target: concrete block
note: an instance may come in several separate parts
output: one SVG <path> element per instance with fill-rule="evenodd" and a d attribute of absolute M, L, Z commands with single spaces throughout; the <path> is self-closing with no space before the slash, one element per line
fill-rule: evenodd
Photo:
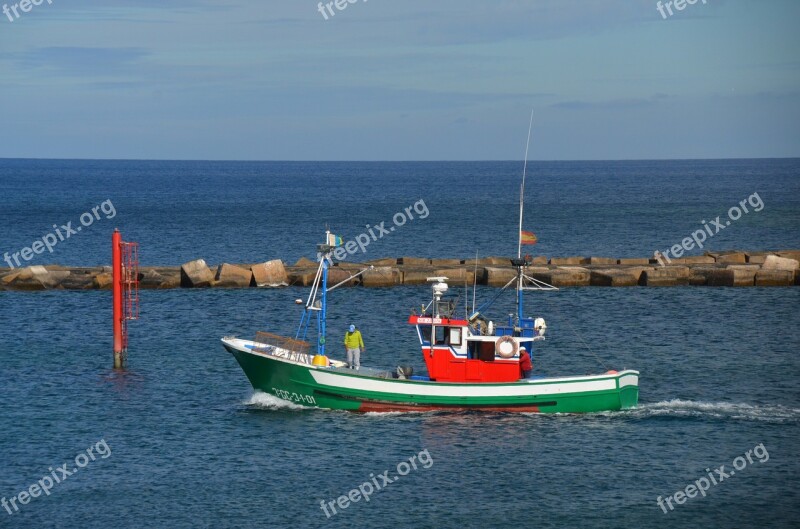
<path fill-rule="evenodd" d="M 351 277 L 359 271 L 348 271 L 337 266 L 329 269 L 328 272 L 328 286 L 331 287 L 342 282 L 341 287 L 354 286 L 360 281 L 360 276 L 355 278 Z"/>
<path fill-rule="evenodd" d="M 709 279 L 709 275 L 711 275 L 713 270 L 718 270 L 719 268 L 708 266 L 704 267 L 690 267 L 689 285 L 694 286 L 707 286 Z"/>
<path fill-rule="evenodd" d="M 507 282 L 516 277 L 516 270 L 512 268 L 505 268 L 488 266 L 485 267 L 486 273 L 486 284 L 490 286 L 499 287 L 503 287 Z"/>
<path fill-rule="evenodd" d="M 775 253 L 780 257 L 787 258 L 796 260 L 800 262 L 800 250 L 780 250 Z"/>
<path fill-rule="evenodd" d="M 154 269 L 148 269 L 150 268 L 141 270 L 138 277 L 139 283 L 139 287 L 142 289 L 156 289 L 160 288 L 164 281 L 164 277 Z"/>
<path fill-rule="evenodd" d="M 646 266 L 651 264 L 649 258 L 619 258 L 617 264 L 627 266 L 635 265 L 638 266 Z"/>
<path fill-rule="evenodd" d="M 452 268 L 450 269 L 438 269 L 434 271 L 433 276 L 447 277 L 450 285 L 454 287 L 463 286 L 465 283 L 472 286 L 473 282 L 474 272 L 465 268 Z"/>
<path fill-rule="evenodd" d="M 732 264 L 746 264 L 746 257 L 745 253 L 741 252 L 731 252 L 729 253 L 712 254 L 714 257 L 717 263 Z"/>
<path fill-rule="evenodd" d="M 690 271 L 688 267 L 682 266 L 666 266 L 644 271 L 639 279 L 642 286 L 687 286 L 689 283 Z"/>
<path fill-rule="evenodd" d="M 419 267 L 431 266 L 431 259 L 427 258 L 415 257 L 399 257 L 394 264 L 406 266 Z M 459 261 L 455 264 L 460 264 L 460 259 Z"/>
<path fill-rule="evenodd" d="M 590 259 L 586 257 L 578 256 L 574 256 L 570 257 L 552 257 L 549 264 L 556 266 L 575 266 L 587 264 L 590 264 Z"/>
<path fill-rule="evenodd" d="M 733 286 L 753 286 L 755 283 L 755 278 L 756 272 L 760 269 L 760 265 L 729 265 L 725 268 L 734 272 L 734 282 Z"/>
<path fill-rule="evenodd" d="M 494 256 L 487 257 L 477 258 L 477 266 L 492 266 L 497 267 L 510 266 L 510 257 Z M 460 263 L 466 266 L 475 266 L 476 262 L 476 258 L 469 258 L 467 259 L 463 259 Z"/>
<path fill-rule="evenodd" d="M 618 259 L 614 258 L 602 257 L 589 257 L 589 265 L 616 265 L 618 260 Z"/>
<path fill-rule="evenodd" d="M 309 259 L 305 257 L 302 257 L 292 266 L 300 268 L 316 268 L 318 265 L 318 263 Z"/>
<path fill-rule="evenodd" d="M 21 270 L 17 270 L 5 273 L 0 280 L 3 285 L 8 285 L 18 278 L 21 274 Z"/>
<path fill-rule="evenodd" d="M 111 290 L 113 283 L 113 274 L 104 272 L 94 276 L 93 283 L 93 288 L 103 290 Z"/>
<path fill-rule="evenodd" d="M 252 266 L 251 270 L 253 275 L 253 280 L 256 287 L 270 287 L 285 286 L 289 284 L 289 278 L 283 262 L 280 259 L 272 260 Z M 317 272 L 315 268 L 314 274 Z"/>
<path fill-rule="evenodd" d="M 316 275 L 316 269 L 304 268 L 296 268 L 292 267 L 287 273 L 287 277 L 289 285 L 298 286 L 311 286 Z"/>
<path fill-rule="evenodd" d="M 48 271 L 48 273 L 37 276 L 42 283 L 47 289 L 51 289 L 62 288 L 60 284 L 72 274 L 68 271 Z"/>
<path fill-rule="evenodd" d="M 531 276 L 557 287 L 566 287 L 589 286 L 591 281 L 591 271 L 585 268 L 574 266 L 564 266 L 544 272 L 536 274 L 529 274 Z"/>
<path fill-rule="evenodd" d="M 794 259 L 786 258 L 773 255 L 768 255 L 765 259 L 765 261 L 762 266 L 762 269 L 767 270 L 772 270 L 797 271 L 800 267 L 800 262 Z"/>
<path fill-rule="evenodd" d="M 427 278 L 435 275 L 433 269 L 402 269 L 402 284 L 407 285 L 421 285 L 427 283 Z"/>
<path fill-rule="evenodd" d="M 402 280 L 402 276 L 399 269 L 392 267 L 375 267 L 374 269 L 366 271 L 361 277 L 363 286 L 368 287 L 387 287 L 401 284 Z"/>
<path fill-rule="evenodd" d="M 759 265 L 764 263 L 768 254 L 756 254 L 746 253 L 746 259 L 748 264 L 759 264 Z"/>
<path fill-rule="evenodd" d="M 215 287 L 232 288 L 242 288 L 249 287 L 253 281 L 253 271 L 226 263 L 219 265 L 215 277 Z"/>
<path fill-rule="evenodd" d="M 794 285 L 796 272 L 785 270 L 778 270 L 768 269 L 766 270 L 759 270 L 755 275 L 755 286 L 790 286 Z"/>
<path fill-rule="evenodd" d="M 63 279 L 60 283 L 60 287 L 66 290 L 88 290 L 94 288 L 94 274 L 87 271 L 73 271 L 69 276 Z"/>
<path fill-rule="evenodd" d="M 591 271 L 590 285 L 593 286 L 621 287 L 628 286 L 636 286 L 639 284 L 640 272 L 620 269 L 597 269 Z"/>
<path fill-rule="evenodd" d="M 185 263 L 181 267 L 181 287 L 188 288 L 210 287 L 214 280 L 214 275 L 203 259 L 199 259 Z"/>
<path fill-rule="evenodd" d="M 170 267 L 154 267 L 146 270 L 143 274 L 140 268 L 140 288 L 159 289 L 164 289 L 179 288 L 181 285 L 181 274 L 179 269 Z M 146 287 L 141 283 L 144 278 L 147 276 L 148 284 Z M 149 274 L 150 270 L 155 274 Z"/>
<path fill-rule="evenodd" d="M 726 286 L 730 287 L 734 286 L 735 280 L 734 272 L 733 270 L 717 268 L 709 268 L 703 270 L 707 280 L 706 283 L 709 286 Z"/>
<path fill-rule="evenodd" d="M 364 264 L 372 265 L 378 267 L 382 267 L 387 266 L 392 267 L 397 265 L 397 258 L 382 258 L 378 259 L 370 260 Z"/>
<path fill-rule="evenodd" d="M 687 256 L 682 258 L 683 264 L 687 265 L 710 264 L 715 264 L 716 261 L 714 257 L 706 255 L 700 256 Z"/>
<path fill-rule="evenodd" d="M 461 266 L 464 260 L 458 259 L 431 259 L 430 264 L 435 267 L 454 267 Z"/>
<path fill-rule="evenodd" d="M 2 279 L 7 288 L 15 290 L 36 291 L 58 288 L 60 283 L 71 274 L 67 271 L 48 271 L 44 266 L 36 265 L 24 268 L 15 273 L 9 274 Z"/>

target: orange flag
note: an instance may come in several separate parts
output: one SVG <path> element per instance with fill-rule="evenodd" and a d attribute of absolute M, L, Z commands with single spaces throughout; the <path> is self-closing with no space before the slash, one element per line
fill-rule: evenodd
<path fill-rule="evenodd" d="M 536 244 L 538 240 L 536 236 L 533 232 L 525 231 L 521 231 L 521 243 L 524 245 L 531 245 Z"/>

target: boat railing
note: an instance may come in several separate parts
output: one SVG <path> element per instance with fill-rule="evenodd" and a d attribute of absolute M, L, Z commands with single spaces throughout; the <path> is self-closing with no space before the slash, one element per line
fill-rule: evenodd
<path fill-rule="evenodd" d="M 445 318 L 452 318 L 456 312 L 460 299 L 460 295 L 448 295 L 436 300 L 431 301 L 433 305 L 432 310 L 432 314 Z"/>
<path fill-rule="evenodd" d="M 384 379 L 390 379 L 394 378 L 391 371 L 383 369 L 370 368 L 361 366 L 358 370 L 354 370 L 348 367 L 330 367 L 329 370 L 336 372 L 365 376 Z"/>
<path fill-rule="evenodd" d="M 254 340 L 255 344 L 253 351 L 260 353 L 288 359 L 294 361 L 309 364 L 311 363 L 309 352 L 311 347 L 309 343 L 304 341 L 294 339 L 270 333 L 258 331 Z"/>

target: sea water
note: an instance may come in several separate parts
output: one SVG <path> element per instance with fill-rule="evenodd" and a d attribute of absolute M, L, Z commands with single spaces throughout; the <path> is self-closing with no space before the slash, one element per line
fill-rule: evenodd
<path fill-rule="evenodd" d="M 292 335 L 301 313 L 293 300 L 306 296 L 307 288 L 143 291 L 140 321 L 132 322 L 128 371 L 112 371 L 110 295 L 103 291 L 0 292 L 0 497 L 17 499 L 11 514 L 0 507 L 0 527 L 710 527 L 791 526 L 800 514 L 798 486 L 800 431 L 799 289 L 793 288 L 584 288 L 529 294 L 525 311 L 548 320 L 548 335 L 534 352 L 535 372 L 544 375 L 586 374 L 626 368 L 640 370 L 640 406 L 629 411 L 581 415 L 466 413 L 357 414 L 303 409 L 252 389 L 240 368 L 218 341 L 224 335 L 253 336 L 257 329 Z M 16 251 L 95 206 L 110 198 L 116 209 L 115 219 L 101 218 L 29 264 L 107 265 L 111 230 L 119 226 L 126 239 L 140 241 L 142 265 L 175 265 L 202 256 L 212 263 L 311 258 L 326 226 L 348 239 L 422 199 L 431 212 L 372 242 L 358 260 L 389 256 L 470 257 L 513 253 L 520 163 L 282 163 L 51 161 L 0 160 L 0 218 L 4 227 L 1 251 Z M 710 250 L 799 247 L 798 160 L 694 162 L 588 162 L 531 164 L 526 189 L 526 225 L 541 241 L 525 251 L 547 255 L 645 256 L 678 242 L 698 226 L 758 191 L 765 208 L 745 215 L 708 241 Z M 361 362 L 385 368 L 405 363 L 423 369 L 413 330 L 405 323 L 411 310 L 430 297 L 423 286 L 386 289 L 341 288 L 330 295 L 329 341 L 334 355 L 348 323 L 358 324 L 368 347 Z M 678 504 L 674 495 L 721 469 L 728 477 Z M 19 495 L 48 476 L 63 480 L 21 505 Z M 376 491 L 366 499 L 336 503 L 369 482 Z M 498 299 L 496 319 L 513 310 L 513 295 Z M 103 440 L 109 456 L 79 457 Z M 496 290 L 478 286 L 477 299 L 488 299 Z M 59 468 L 78 471 L 64 478 Z"/>

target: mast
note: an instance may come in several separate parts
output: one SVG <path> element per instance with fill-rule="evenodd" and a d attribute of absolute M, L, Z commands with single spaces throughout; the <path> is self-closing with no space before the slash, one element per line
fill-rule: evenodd
<path fill-rule="evenodd" d="M 319 265 L 307 299 L 296 335 L 295 340 L 306 340 L 312 319 L 316 314 L 317 330 L 317 336 L 316 353 L 312 360 L 312 365 L 329 366 L 326 356 L 327 308 L 327 293 L 359 276 L 368 270 L 374 269 L 374 266 L 370 266 L 328 288 L 329 271 L 333 263 L 332 256 L 333 250 L 342 245 L 341 237 L 334 235 L 326 227 L 325 242 L 317 245 Z M 296 304 L 303 304 L 302 299 L 297 299 Z"/>
<path fill-rule="evenodd" d="M 529 128 L 526 145 L 523 170 L 522 180 L 520 188 L 520 197 L 518 241 L 518 253 L 517 258 L 521 258 L 522 234 L 524 203 L 524 194 L 527 162 L 532 125 L 533 115 L 533 109 L 530 116 Z"/>
<path fill-rule="evenodd" d="M 337 246 L 335 237 L 331 237 L 330 231 L 326 229 L 326 239 L 325 243 L 317 245 L 319 260 L 319 266 L 304 309 L 295 339 L 305 340 L 307 335 L 309 326 L 314 314 L 316 314 L 317 326 L 317 350 L 311 362 L 315 365 L 329 365 L 325 356 L 326 334 L 327 299 L 327 285 L 329 268 L 331 264 L 331 253 L 333 248 Z M 303 302 L 298 300 L 298 304 Z"/>
<path fill-rule="evenodd" d="M 317 279 L 315 296 L 319 293 L 319 306 L 310 308 L 318 310 L 318 319 L 317 317 L 318 329 L 317 355 L 325 357 L 326 333 L 327 305 L 327 288 L 328 272 L 331 261 L 331 252 L 335 244 L 331 244 L 332 241 L 330 229 L 326 229 L 325 236 L 325 243 L 317 246 L 320 256 L 320 266 Z"/>
<path fill-rule="evenodd" d="M 532 126 L 533 114 L 533 108 L 530 116 L 529 129 L 526 144 L 522 179 L 520 187 L 520 201 L 519 214 L 518 237 L 518 249 L 517 260 L 515 264 L 517 268 L 517 302 L 518 306 L 517 315 L 519 322 L 523 317 L 523 275 L 522 270 L 523 266 L 521 250 L 522 242 L 523 215 L 524 211 L 524 194 L 527 163 Z"/>
<path fill-rule="evenodd" d="M 317 354 L 325 357 L 327 306 L 327 283 L 329 262 L 328 262 L 327 255 L 322 258 L 322 269 L 320 304 L 321 304 L 318 321 L 318 350 Z"/>

